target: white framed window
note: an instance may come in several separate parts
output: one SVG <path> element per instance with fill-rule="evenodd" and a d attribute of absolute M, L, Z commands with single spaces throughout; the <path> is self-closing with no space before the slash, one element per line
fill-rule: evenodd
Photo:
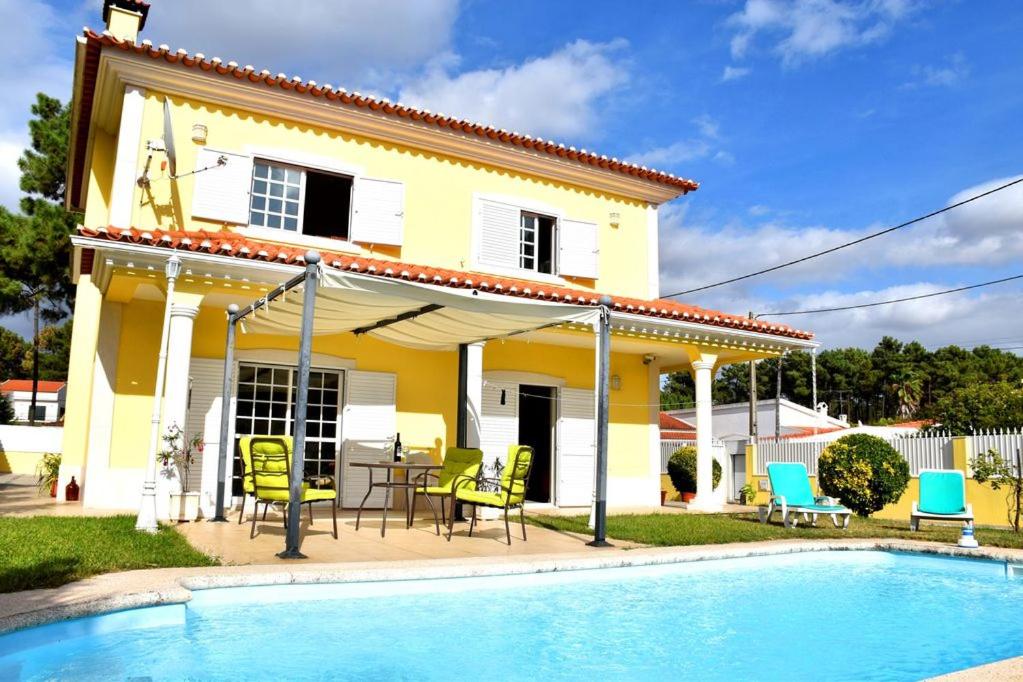
<path fill-rule="evenodd" d="M 250 193 L 249 222 L 250 227 L 277 229 L 298 234 L 349 240 L 350 232 L 353 182 L 351 177 L 258 158 L 253 161 Z"/>
<path fill-rule="evenodd" d="M 527 211 L 520 211 L 519 248 L 519 268 L 546 274 L 552 274 L 556 272 L 555 261 L 556 247 L 558 235 L 557 218 Z"/>

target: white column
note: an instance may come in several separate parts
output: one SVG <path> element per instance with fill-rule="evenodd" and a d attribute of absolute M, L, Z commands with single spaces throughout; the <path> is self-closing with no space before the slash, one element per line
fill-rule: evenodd
<path fill-rule="evenodd" d="M 481 427 L 483 376 L 483 351 L 485 342 L 469 343 L 466 350 L 467 378 L 466 404 L 467 412 L 466 447 L 479 449 L 481 441 Z"/>
<path fill-rule="evenodd" d="M 167 355 L 167 374 L 163 410 L 164 430 L 175 424 L 185 429 L 188 400 L 191 351 L 194 322 L 199 310 L 196 306 L 185 305 L 174 303 L 171 308 Z"/>
<path fill-rule="evenodd" d="M 689 508 L 710 511 L 721 509 L 720 503 L 714 499 L 713 492 L 712 411 L 712 382 L 715 363 L 709 360 L 694 360 L 692 364 L 695 384 L 697 461 L 697 489 L 696 498 L 689 504 Z"/>
<path fill-rule="evenodd" d="M 101 309 L 101 321 L 95 360 L 85 477 L 87 481 L 82 482 L 83 507 L 130 508 L 138 504 L 138 485 L 131 487 L 126 490 L 121 489 L 110 480 L 109 465 L 112 436 L 116 381 L 117 359 L 120 339 L 122 304 L 104 300 Z M 130 492 L 131 499 L 125 499 L 124 492 Z M 141 473 L 135 469 L 131 473 Z M 136 481 L 142 477 L 137 475 Z"/>
<path fill-rule="evenodd" d="M 109 224 L 115 227 L 126 228 L 131 227 L 134 197 L 139 170 L 138 162 L 142 131 L 142 124 L 145 101 L 145 90 L 136 86 L 129 85 L 125 88 L 118 136 L 110 205 Z"/>

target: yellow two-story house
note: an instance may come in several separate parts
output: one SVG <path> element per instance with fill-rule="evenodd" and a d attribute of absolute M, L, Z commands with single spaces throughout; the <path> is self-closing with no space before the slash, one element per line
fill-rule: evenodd
<path fill-rule="evenodd" d="M 237 504 L 241 489 L 235 442 L 245 434 L 292 433 L 298 340 L 286 310 L 268 306 L 240 324 L 230 375 L 230 398 L 223 400 L 228 305 L 247 306 L 303 270 L 306 251 L 321 254 L 321 268 L 367 284 L 344 310 L 319 303 L 307 417 L 306 473 L 334 476 L 343 506 L 356 506 L 365 492 L 365 476 L 348 465 L 386 454 L 396 438 L 439 459 L 450 445 L 480 446 L 491 463 L 513 442 L 533 445 L 536 455 L 527 498 L 536 505 L 587 506 L 593 499 L 596 419 L 594 332 L 567 313 L 554 325 L 496 326 L 467 320 L 530 318 L 529 310 L 593 311 L 608 294 L 611 331 L 607 499 L 610 506 L 657 506 L 661 471 L 658 428 L 660 374 L 687 368 L 697 381 L 700 471 L 710 467 L 710 385 L 718 367 L 814 345 L 809 333 L 658 298 L 658 206 L 698 188 L 689 180 L 559 144 L 212 57 L 153 45 L 139 36 L 148 19 L 149 5 L 133 0 L 105 0 L 103 33 L 87 30 L 77 39 L 67 203 L 85 216 L 74 241 L 73 275 L 77 285 L 61 476 L 82 482 L 85 506 L 138 508 L 151 449 L 154 402 L 162 431 L 175 423 L 207 443 L 187 482 L 209 516 L 216 499 L 219 457 L 226 452 L 226 497 Z M 396 315 L 370 284 L 387 280 L 404 286 L 412 300 L 429 300 L 430 292 L 460 292 L 498 305 L 489 319 L 423 305 Z M 723 500 L 723 491 L 701 491 L 700 502 L 709 509 Z M 222 409 L 230 410 L 228 446 L 219 442 Z M 171 301 L 167 300 L 170 259 L 178 263 Z M 154 396 L 161 360 L 167 371 L 161 396 Z"/>

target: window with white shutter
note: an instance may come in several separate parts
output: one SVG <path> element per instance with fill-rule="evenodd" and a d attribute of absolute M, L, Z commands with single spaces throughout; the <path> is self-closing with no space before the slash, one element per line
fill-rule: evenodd
<path fill-rule="evenodd" d="M 249 198 L 253 164 L 251 156 L 203 148 L 198 151 L 195 170 L 193 192 L 192 213 L 194 217 L 216 222 L 236 224 L 247 224 L 249 219 Z"/>
<path fill-rule="evenodd" d="M 352 229 L 352 241 L 375 244 L 401 246 L 403 239 L 404 211 L 404 183 L 396 181 L 367 178 L 359 178 L 356 182 L 354 191 Z"/>
<path fill-rule="evenodd" d="M 563 219 L 560 226 L 560 245 L 558 263 L 558 272 L 562 275 L 595 279 L 599 277 L 599 258 L 598 227 L 596 223 L 567 219 Z"/>
<path fill-rule="evenodd" d="M 369 479 L 369 469 L 348 466 L 353 462 L 375 462 L 392 457 L 392 440 L 396 434 L 396 375 L 391 373 L 348 371 L 346 378 L 346 397 L 342 420 L 343 454 L 341 499 L 344 507 L 357 507 L 368 489 Z M 365 503 L 367 507 L 383 507 L 383 489 L 376 488 Z"/>
<path fill-rule="evenodd" d="M 592 500 L 595 465 L 595 438 L 596 434 L 595 411 L 595 395 L 593 390 L 563 388 L 559 403 L 559 418 L 557 444 L 557 463 L 558 481 L 557 502 L 559 506 L 589 506 Z"/>
<path fill-rule="evenodd" d="M 514 205 L 487 199 L 479 199 L 477 207 L 478 215 L 478 260 L 480 264 L 515 269 L 520 268 L 520 249 L 521 209 Z"/>

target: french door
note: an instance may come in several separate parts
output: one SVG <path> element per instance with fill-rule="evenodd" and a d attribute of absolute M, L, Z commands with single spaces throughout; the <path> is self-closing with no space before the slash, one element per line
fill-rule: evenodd
<path fill-rule="evenodd" d="M 239 439 L 244 435 L 294 435 L 295 405 L 297 390 L 297 369 L 285 366 L 250 363 L 239 363 L 236 405 L 234 461 L 232 486 L 234 496 L 241 496 L 243 468 L 240 457 Z M 306 418 L 305 476 L 324 475 L 337 477 L 339 432 L 344 376 L 342 371 L 314 369 L 310 371 L 310 380 Z"/>

